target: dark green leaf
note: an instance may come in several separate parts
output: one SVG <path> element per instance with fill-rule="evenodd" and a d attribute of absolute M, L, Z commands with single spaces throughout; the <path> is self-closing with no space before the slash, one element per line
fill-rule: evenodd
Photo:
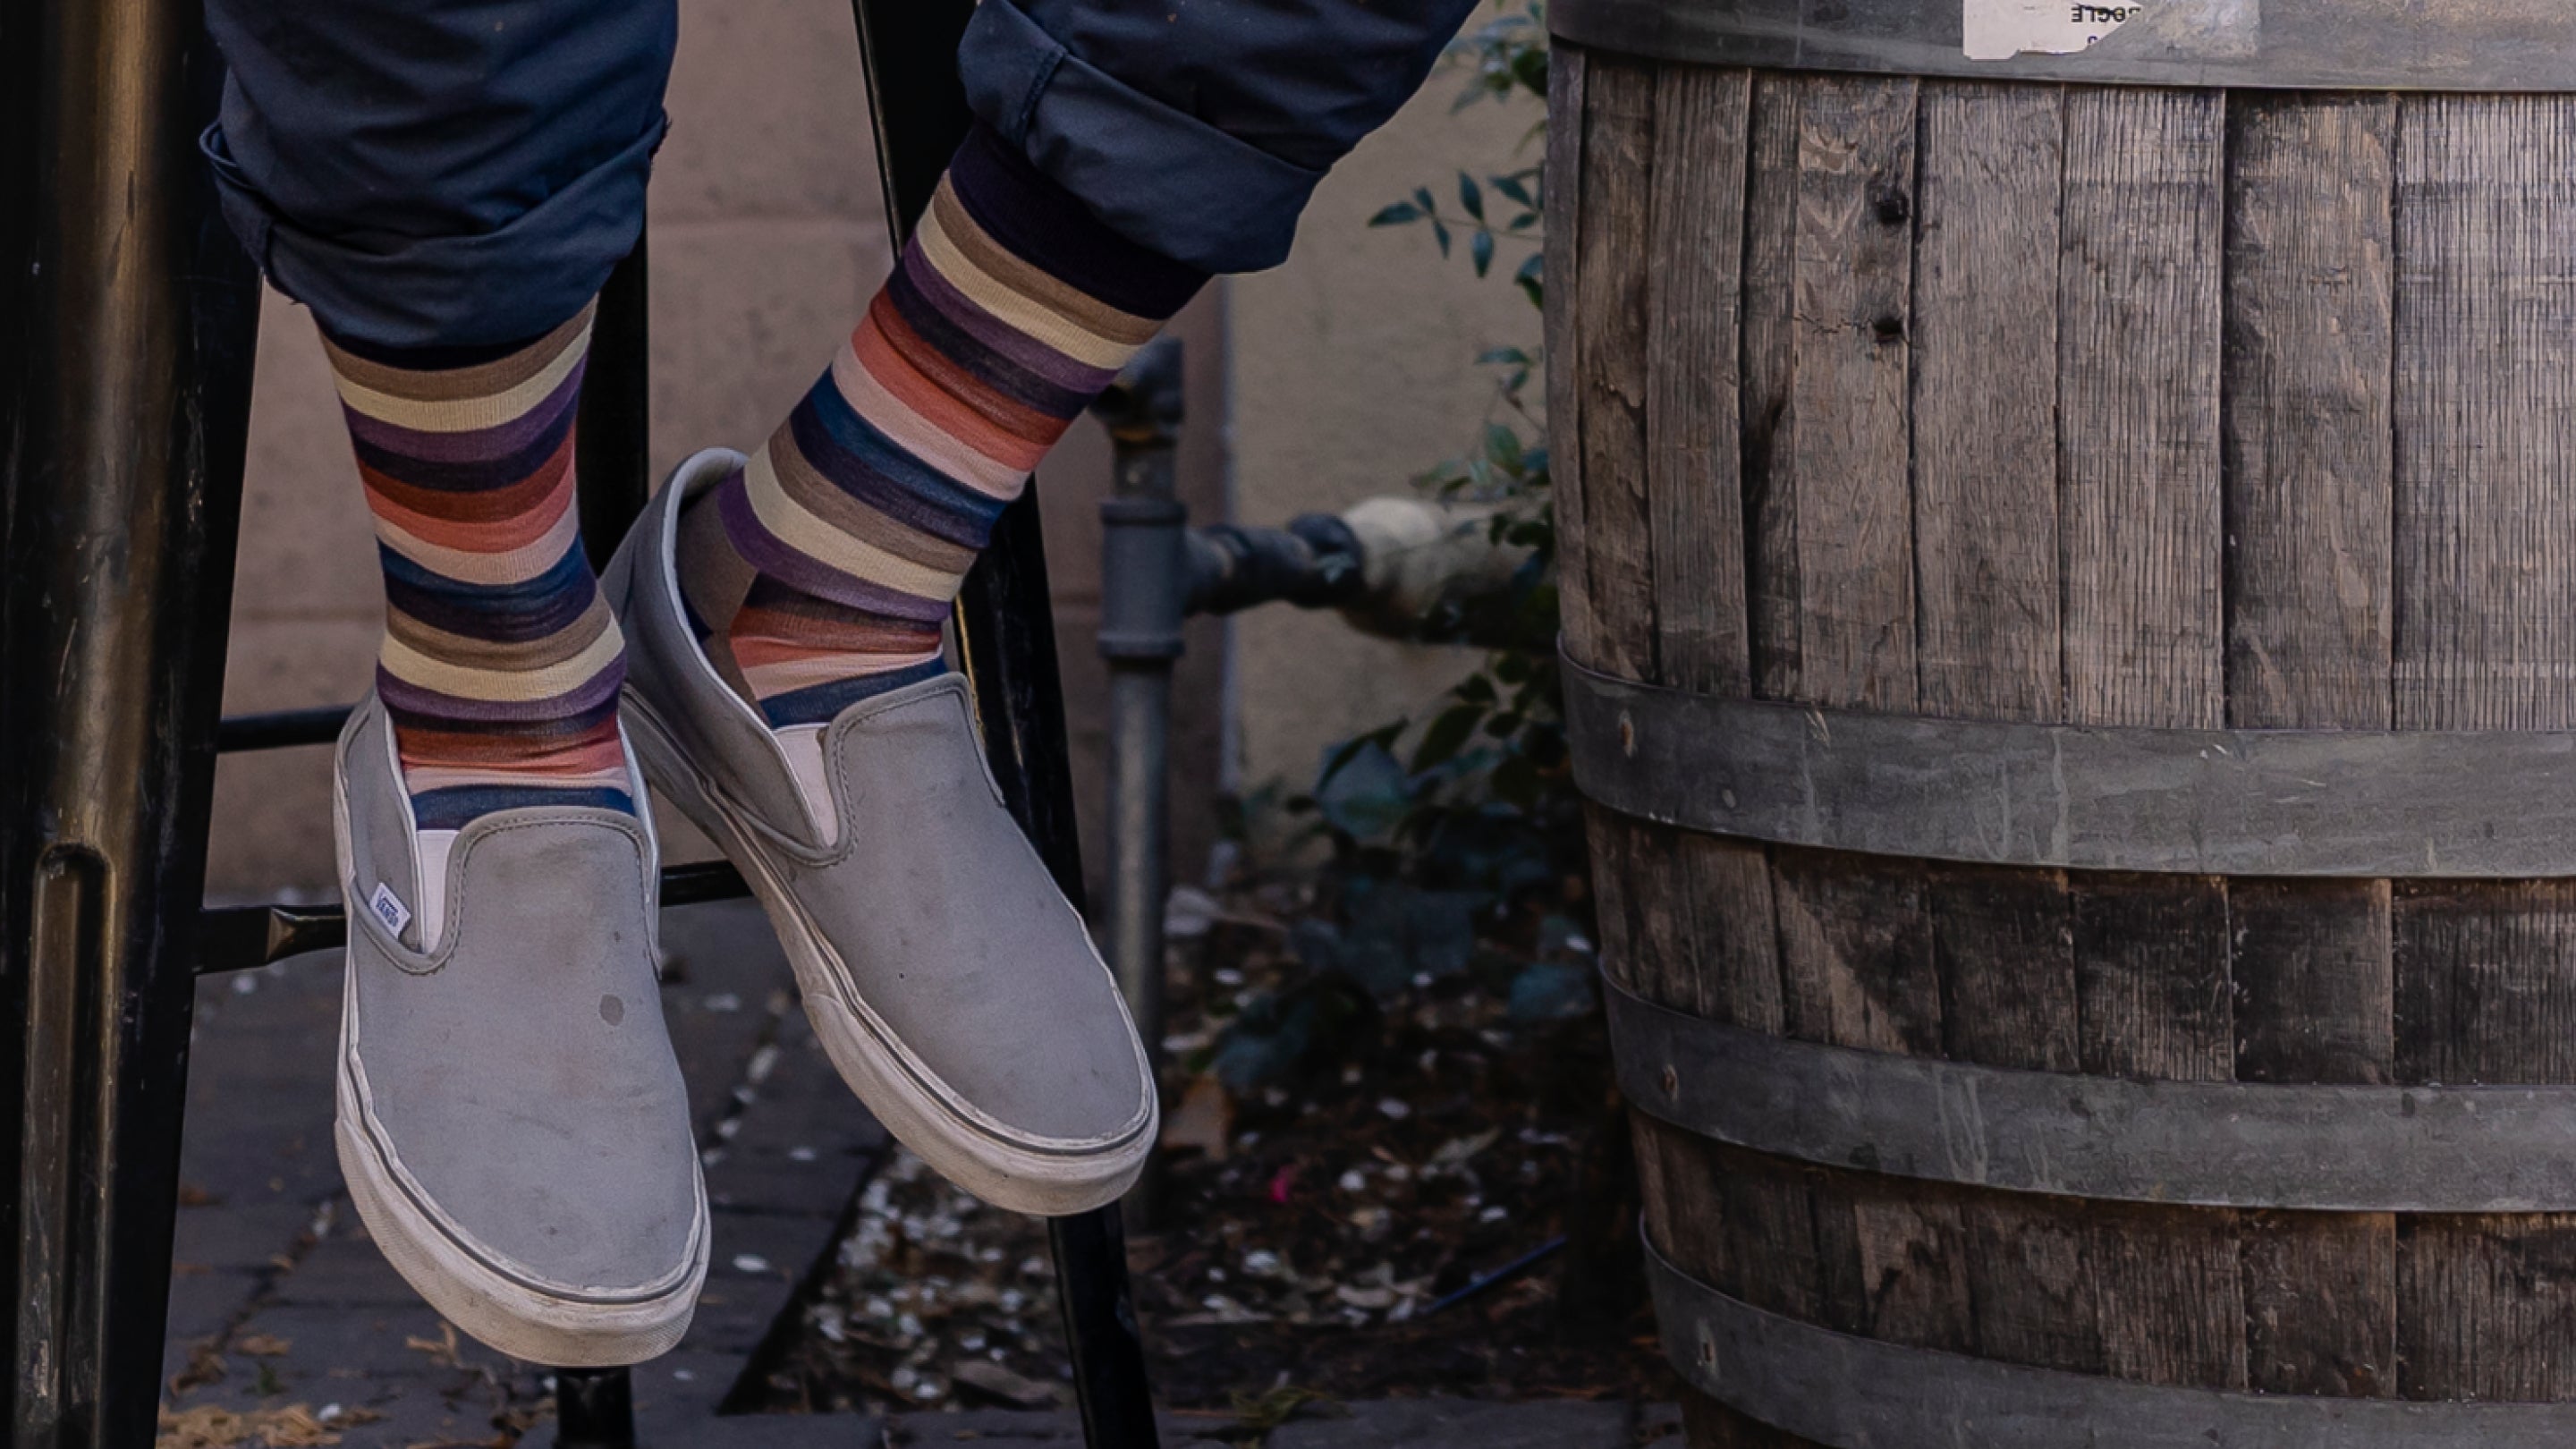
<path fill-rule="evenodd" d="M 1420 220 L 1424 213 L 1412 202 L 1398 202 L 1384 207 L 1370 218 L 1367 225 L 1371 227 L 1381 227 L 1405 224 Z"/>
<path fill-rule="evenodd" d="M 1418 775 L 1448 762 L 1472 736 L 1487 711 L 1483 705 L 1461 702 L 1438 715 L 1426 730 L 1414 753 L 1410 768 Z"/>
<path fill-rule="evenodd" d="M 1488 230 L 1478 230 L 1471 238 L 1470 248 L 1475 274 L 1480 277 L 1487 275 L 1494 256 L 1495 244 L 1493 234 Z"/>
<path fill-rule="evenodd" d="M 1493 190 L 1527 208 L 1535 211 L 1538 205 L 1532 195 L 1524 178 L 1526 172 L 1513 174 L 1492 176 L 1488 178 Z"/>
<path fill-rule="evenodd" d="M 1534 306 L 1544 306 L 1543 272 L 1544 268 L 1544 253 L 1533 253 L 1516 271 L 1513 279 Z"/>
<path fill-rule="evenodd" d="M 1451 254 L 1451 236 L 1447 227 L 1435 217 L 1431 222 L 1435 238 L 1440 252 L 1444 259 Z"/>
<path fill-rule="evenodd" d="M 1400 720 L 1343 742 L 1330 752 L 1318 777 L 1318 791 L 1355 760 L 1373 749 L 1383 753 L 1409 724 L 1408 720 Z"/>
<path fill-rule="evenodd" d="M 1483 195 L 1481 189 L 1473 177 L 1463 170 L 1457 173 L 1458 187 L 1461 206 L 1470 217 L 1482 221 L 1485 217 Z"/>

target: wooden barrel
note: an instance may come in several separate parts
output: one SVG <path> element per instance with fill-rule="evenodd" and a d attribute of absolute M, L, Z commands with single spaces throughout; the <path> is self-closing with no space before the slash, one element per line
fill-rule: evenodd
<path fill-rule="evenodd" d="M 1691 1443 L 1890 1449 L 2537 1446 L 2576 1443 L 2576 98 L 2576 27 L 2551 0 L 2156 0 L 2140 14 L 2189 18 L 2063 56 L 1965 57 L 1960 7 L 1904 1 L 1555 0 L 1548 173 L 1549 339 L 1571 740 L 1591 816 L 1613 1032 L 1648 1203 L 1645 1237 L 1667 1352 L 1693 1388 Z"/>

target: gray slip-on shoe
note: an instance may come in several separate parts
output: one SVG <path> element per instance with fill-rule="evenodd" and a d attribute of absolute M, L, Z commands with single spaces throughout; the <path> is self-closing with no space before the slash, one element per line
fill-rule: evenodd
<path fill-rule="evenodd" d="M 740 455 L 713 449 L 684 462 L 621 546 L 602 582 L 629 640 L 629 676 L 622 711 L 646 777 L 727 853 L 760 898 L 796 971 L 809 1018 L 842 1076 L 895 1136 L 962 1188 L 1001 1207 L 1039 1215 L 1067 1215 L 1111 1202 L 1136 1180 L 1154 1140 L 1159 1111 L 1149 1065 L 1119 991 L 1080 920 L 1006 810 L 979 748 L 963 682 L 952 675 L 864 699 L 803 739 L 796 757 L 711 667 L 685 620 L 673 554 L 680 507 L 741 463 Z"/>
<path fill-rule="evenodd" d="M 500 810 L 456 832 L 417 833 L 383 707 L 370 696 L 342 734 L 335 759 L 335 821 L 349 926 L 334 1139 L 357 1212 L 390 1262 L 433 1307 L 474 1338 L 520 1360 L 564 1367 L 631 1365 L 670 1350 L 688 1325 L 708 1266 L 709 1217 L 684 1086 L 660 1010 L 656 963 L 657 850 L 648 826 L 633 814 L 585 808 Z"/>

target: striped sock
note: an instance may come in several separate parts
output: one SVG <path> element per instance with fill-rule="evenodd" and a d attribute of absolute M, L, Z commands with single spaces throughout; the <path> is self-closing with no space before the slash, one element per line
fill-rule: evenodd
<path fill-rule="evenodd" d="M 979 127 L 955 157 L 918 232 L 839 357 L 759 452 L 684 516 L 678 550 L 691 621 L 717 668 L 779 728 L 826 723 L 854 702 L 941 674 L 941 627 L 964 574 L 1041 457 L 1127 360 L 1205 282 L 1205 275 L 1119 237 L 992 133 Z"/>
<path fill-rule="evenodd" d="M 588 806 L 634 810 L 615 710 L 624 671 L 623 641 L 582 548 L 575 501 L 573 429 L 592 321 L 588 309 L 544 337 L 494 354 L 360 354 L 325 339 L 375 524 L 387 594 L 387 630 L 376 673 L 418 825 L 424 832 L 453 831 L 492 811 L 523 806 Z"/>

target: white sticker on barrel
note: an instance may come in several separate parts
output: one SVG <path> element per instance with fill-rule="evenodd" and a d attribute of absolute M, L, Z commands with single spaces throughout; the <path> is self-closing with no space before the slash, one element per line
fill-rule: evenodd
<path fill-rule="evenodd" d="M 2082 52 L 2146 10 L 2141 3 L 2086 3 L 2082 0 L 1963 0 L 1964 53 L 1971 59 L 2006 59 L 2025 54 L 2062 55 Z"/>

